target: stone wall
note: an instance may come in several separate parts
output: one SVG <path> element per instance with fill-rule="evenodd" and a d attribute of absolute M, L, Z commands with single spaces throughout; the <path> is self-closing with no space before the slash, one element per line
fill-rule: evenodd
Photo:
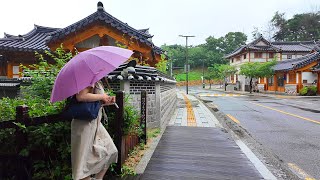
<path fill-rule="evenodd" d="M 160 87 L 161 94 L 160 95 L 160 103 L 161 101 L 160 108 L 160 127 L 164 127 L 166 124 L 170 119 L 176 107 L 177 97 L 176 92 L 176 88 L 174 84 L 161 84 Z"/>
<path fill-rule="evenodd" d="M 297 85 L 295 84 L 285 84 L 285 93 L 293 95 L 297 95 Z"/>
<path fill-rule="evenodd" d="M 126 94 L 130 93 L 130 101 L 133 106 L 136 107 L 140 114 L 141 100 L 141 96 L 140 92 L 143 90 L 147 90 L 147 128 L 163 127 L 170 118 L 174 111 L 176 103 L 176 86 L 174 83 L 156 82 L 141 82 L 124 80 L 120 82 L 120 86 L 115 83 L 110 83 L 110 87 L 118 87 L 122 90 L 126 92 Z"/>
<path fill-rule="evenodd" d="M 265 90 L 265 84 L 258 84 L 258 88 L 259 92 L 264 92 Z"/>

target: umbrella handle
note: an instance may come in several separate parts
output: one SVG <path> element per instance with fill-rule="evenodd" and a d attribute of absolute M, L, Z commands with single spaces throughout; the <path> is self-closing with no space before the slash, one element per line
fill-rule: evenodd
<path fill-rule="evenodd" d="M 114 104 L 116 108 L 118 108 L 120 107 L 116 104 L 118 103 L 113 103 L 113 106 Z"/>

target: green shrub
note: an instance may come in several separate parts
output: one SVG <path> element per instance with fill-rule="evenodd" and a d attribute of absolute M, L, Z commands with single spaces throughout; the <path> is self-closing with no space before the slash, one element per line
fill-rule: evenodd
<path fill-rule="evenodd" d="M 302 90 L 301 88 L 299 92 L 301 93 L 298 93 L 302 96 L 315 96 L 317 93 L 317 87 L 315 86 L 307 86 L 303 87 Z"/>
<path fill-rule="evenodd" d="M 33 175 L 32 179 L 71 179 L 71 148 L 70 143 L 71 127 L 70 122 L 60 122 L 56 123 L 48 124 L 47 123 L 36 126 L 25 127 L 23 124 L 15 123 L 24 132 L 28 142 L 28 145 L 19 152 L 17 152 L 15 137 L 15 129 L 8 129 L 0 130 L 0 143 L 1 141 L 0 153 L 16 153 L 23 156 L 27 156 L 32 153 L 43 154 L 49 153 L 54 155 L 48 160 L 35 160 L 33 163 Z M 37 117 L 60 113 L 65 105 L 65 101 L 57 102 L 52 104 L 49 102 L 52 89 L 56 76 L 65 63 L 70 60 L 73 56 L 70 52 L 64 52 L 62 45 L 54 52 L 45 51 L 45 55 L 35 53 L 39 60 L 37 64 L 31 65 L 30 67 L 22 66 L 24 73 L 31 77 L 32 81 L 30 86 L 23 87 L 21 97 L 13 99 L 6 98 L 0 99 L 0 121 L 15 120 L 16 106 L 23 105 L 27 105 L 29 108 L 29 113 L 30 117 Z M 124 109 L 125 113 L 124 134 L 138 134 L 142 132 L 139 123 L 139 112 L 129 103 L 130 98 L 126 96 Z M 114 113 L 110 112 L 108 114 L 110 121 L 117 121 L 114 118 Z M 53 65 L 43 58 L 48 57 L 54 61 Z M 125 167 L 123 171 L 128 171 Z M 107 123 L 104 127 L 108 128 Z M 113 92 L 108 93 L 113 94 Z"/>

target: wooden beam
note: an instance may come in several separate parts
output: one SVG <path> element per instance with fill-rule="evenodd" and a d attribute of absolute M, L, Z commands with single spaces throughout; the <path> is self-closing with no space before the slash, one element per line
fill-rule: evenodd
<path fill-rule="evenodd" d="M 69 35 L 63 40 L 58 41 L 49 45 L 50 49 L 54 49 L 60 46 L 61 43 L 63 43 L 65 47 L 69 49 L 70 47 L 71 46 L 91 37 L 95 35 L 100 35 L 98 36 L 103 37 L 105 35 L 107 35 L 116 40 L 129 47 L 128 48 L 128 49 L 133 50 L 137 50 L 143 53 L 147 53 L 147 52 L 151 51 L 152 48 L 147 46 L 140 43 L 135 39 L 121 33 L 117 32 L 113 29 L 110 27 L 108 27 L 100 25 L 94 25 L 96 26 L 89 27 L 84 31 L 79 32 Z"/>
<path fill-rule="evenodd" d="M 277 75 L 276 73 L 273 78 L 274 78 L 274 82 L 273 86 L 275 91 L 277 91 L 278 87 L 278 83 L 277 80 L 278 82 Z"/>
<path fill-rule="evenodd" d="M 302 82 L 302 72 L 300 71 L 298 71 L 298 92 L 300 92 L 300 89 L 303 87 Z"/>
<path fill-rule="evenodd" d="M 315 66 L 319 63 L 320 59 L 318 61 L 312 62 L 312 63 L 301 68 L 297 69 L 297 71 L 303 71 L 308 70 L 314 66 Z"/>

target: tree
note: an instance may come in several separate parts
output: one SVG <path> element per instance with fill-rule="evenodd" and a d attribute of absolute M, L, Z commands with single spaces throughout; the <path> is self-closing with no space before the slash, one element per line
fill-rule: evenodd
<path fill-rule="evenodd" d="M 320 11 L 316 12 L 299 14 L 294 15 L 291 19 L 286 20 L 284 16 L 286 15 L 283 13 L 276 12 L 271 21 L 274 27 L 279 30 L 274 34 L 274 36 L 275 40 L 280 41 L 302 41 L 315 40 L 320 38 Z"/>
<path fill-rule="evenodd" d="M 224 81 L 225 87 L 225 91 L 226 89 L 226 78 L 233 74 L 237 72 L 235 66 L 231 66 L 227 64 L 217 64 L 210 67 L 208 67 L 208 75 L 205 76 L 205 79 L 209 80 L 210 84 L 210 89 L 211 87 L 211 80 Z"/>
<path fill-rule="evenodd" d="M 226 91 L 227 83 L 226 78 L 236 73 L 237 71 L 236 67 L 234 66 L 232 66 L 228 64 L 223 64 L 225 65 L 220 65 L 219 67 L 219 71 L 221 75 L 221 79 L 222 77 L 224 81 L 225 92 Z"/>
<path fill-rule="evenodd" d="M 165 45 L 167 44 L 163 45 L 162 44 L 161 48 L 166 51 L 167 51 L 167 55 L 171 58 L 169 59 L 173 59 L 173 66 L 176 67 L 183 67 L 185 63 L 185 47 L 184 47 L 180 45 L 174 44 L 176 45 Z"/>
<path fill-rule="evenodd" d="M 276 64 L 276 60 L 272 60 L 274 61 L 264 62 L 266 63 L 253 62 L 255 63 L 249 62 L 244 64 L 240 66 L 240 74 L 245 76 L 248 78 L 250 78 L 250 93 L 252 93 L 252 84 L 253 78 L 269 77 L 273 75 L 274 73 L 273 69 L 271 68 Z"/>
<path fill-rule="evenodd" d="M 163 54 L 161 54 L 161 60 L 156 64 L 155 65 L 157 70 L 161 71 L 159 72 L 167 73 L 167 62 L 169 62 L 165 59 L 165 55 Z"/>
<path fill-rule="evenodd" d="M 208 67 L 208 71 L 205 77 L 203 78 L 207 80 L 208 80 L 210 85 L 210 90 L 211 88 L 211 86 L 214 81 L 218 81 L 223 79 L 223 78 L 219 70 L 219 66 L 221 65 L 215 65 L 211 67 Z"/>
<path fill-rule="evenodd" d="M 228 32 L 224 37 L 217 38 L 210 36 L 206 39 L 206 43 L 195 46 L 188 47 L 188 60 L 190 65 L 194 67 L 202 67 L 202 62 L 206 62 L 205 65 L 212 64 L 225 64 L 226 62 L 223 56 L 233 51 L 233 50 L 246 43 L 247 37 L 244 33 L 238 32 Z M 183 67 L 185 64 L 185 47 L 180 45 L 164 45 L 160 47 L 168 52 L 168 56 L 174 60 L 174 67 Z"/>
<path fill-rule="evenodd" d="M 252 32 L 252 36 L 254 40 L 259 38 L 261 36 L 261 32 L 260 32 L 258 27 L 253 27 L 254 29 Z"/>

